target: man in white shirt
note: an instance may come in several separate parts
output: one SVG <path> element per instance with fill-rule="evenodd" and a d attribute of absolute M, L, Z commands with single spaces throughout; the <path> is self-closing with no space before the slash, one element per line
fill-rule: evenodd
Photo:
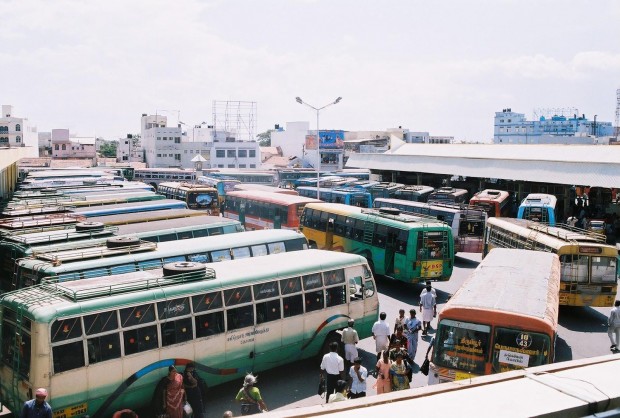
<path fill-rule="evenodd" d="M 345 359 L 347 363 L 347 366 L 350 366 L 354 359 L 358 357 L 358 351 L 356 345 L 359 341 L 359 337 L 357 331 L 353 328 L 354 324 L 354 319 L 349 319 L 348 323 L 348 327 L 343 330 L 342 335 L 342 341 L 344 345 L 345 353 Z"/>
<path fill-rule="evenodd" d="M 610 315 L 608 319 L 608 335 L 612 344 L 610 348 L 613 352 L 618 351 L 618 344 L 620 344 L 620 300 L 617 300 L 611 310 Z M 613 340 L 615 335 L 615 341 Z"/>
<path fill-rule="evenodd" d="M 422 298 L 424 294 L 428 292 L 427 288 L 428 288 L 429 285 L 431 287 L 431 291 L 433 295 L 433 296 L 437 297 L 436 293 L 436 289 L 432 287 L 432 283 L 430 280 L 426 280 L 424 289 L 422 291 L 420 295 L 420 298 Z"/>
<path fill-rule="evenodd" d="M 344 369 L 344 359 L 337 353 L 338 349 L 338 342 L 333 341 L 330 345 L 330 352 L 324 355 L 320 366 L 321 370 L 321 376 L 325 378 L 326 386 L 326 402 L 328 402 L 331 395 L 335 392 L 337 383 L 342 376 Z"/>
<path fill-rule="evenodd" d="M 426 336 L 429 328 L 432 320 L 436 315 L 436 299 L 432 292 L 432 288 L 429 284 L 426 287 L 427 292 L 421 296 L 419 306 L 422 313 L 423 332 L 421 333 Z"/>
<path fill-rule="evenodd" d="M 366 381 L 368 373 L 366 368 L 361 365 L 362 361 L 361 358 L 358 357 L 353 360 L 354 364 L 349 371 L 350 385 L 349 398 L 353 399 L 367 396 L 366 395 Z"/>
<path fill-rule="evenodd" d="M 387 316 L 385 312 L 381 312 L 380 314 L 379 321 L 375 322 L 372 328 L 372 334 L 376 344 L 377 359 L 379 359 L 382 351 L 387 350 L 389 347 L 390 327 L 386 320 Z"/>

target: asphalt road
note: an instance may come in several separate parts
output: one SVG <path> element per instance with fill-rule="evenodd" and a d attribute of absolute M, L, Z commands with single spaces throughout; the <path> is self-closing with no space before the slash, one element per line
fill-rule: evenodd
<path fill-rule="evenodd" d="M 561 308 L 560 313 L 560 322 L 556 352 L 556 361 L 564 361 L 592 357 L 609 354 L 609 342 L 606 331 L 606 321 L 611 308 Z M 319 361 L 314 358 L 260 373 L 258 380 L 258 386 L 269 409 L 287 409 L 320 404 L 326 402 L 316 394 L 319 377 Z M 391 328 L 399 311 L 402 307 L 407 313 L 412 306 L 417 308 L 422 285 L 409 285 L 393 281 L 378 279 L 378 284 L 381 311 L 386 311 Z M 456 257 L 455 268 L 450 281 L 434 283 L 438 299 L 438 312 L 452 294 L 458 289 L 469 274 L 480 262 L 480 254 L 463 253 Z M 235 415 L 240 415 L 240 410 L 234 399 L 241 386 L 242 380 L 232 382 L 210 389 L 207 402 L 207 417 L 221 417 L 224 411 L 232 410 Z M 374 370 L 375 358 L 373 338 L 365 338 L 358 346 L 364 365 L 369 371 Z M 415 361 L 417 372 L 424 358 L 431 335 L 420 340 Z M 416 372 L 411 387 L 418 387 L 426 385 L 426 376 Z M 371 376 L 368 381 L 368 397 L 377 393 L 372 387 L 375 381 Z"/>

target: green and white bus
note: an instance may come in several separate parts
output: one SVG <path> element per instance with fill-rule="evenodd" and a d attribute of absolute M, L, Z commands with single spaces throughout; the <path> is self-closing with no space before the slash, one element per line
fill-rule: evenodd
<path fill-rule="evenodd" d="M 34 251 L 31 256 L 17 261 L 14 288 L 18 289 L 36 284 L 49 276 L 57 276 L 64 281 L 92 278 L 161 267 L 165 263 L 185 261 L 207 263 L 308 249 L 307 239 L 297 231 L 283 230 L 265 230 L 238 233 L 157 243 L 143 241 L 136 237 L 123 236 L 108 238 L 106 242 L 95 245 L 77 245 L 70 249 L 64 246 L 57 250 L 51 250 L 46 252 Z"/>
<path fill-rule="evenodd" d="M 449 280 L 454 267 L 454 242 L 451 227 L 435 218 L 419 215 L 405 215 L 394 209 L 369 210 L 342 204 L 324 203 L 310 203 L 305 206 L 300 228 L 308 240 L 311 247 L 315 248 L 359 254 L 367 258 L 373 273 L 409 283 L 416 283 L 427 280 Z"/>
<path fill-rule="evenodd" d="M 166 375 L 170 365 L 182 366 L 192 361 L 209 387 L 240 378 L 247 372 L 258 372 L 321 354 L 331 341 L 341 341 L 339 331 L 346 327 L 348 319 L 354 319 L 359 338 L 367 338 L 378 315 L 379 302 L 374 280 L 365 259 L 361 256 L 309 249 L 304 257 L 290 253 L 210 264 L 206 271 L 197 264 L 166 265 L 163 270 L 137 272 L 98 279 L 42 284 L 0 296 L 0 335 L 2 342 L 0 368 L 0 401 L 13 411 L 18 411 L 24 401 L 31 399 L 37 387 L 46 387 L 56 416 L 89 416 L 93 418 L 109 418 L 115 409 L 144 407 L 150 404 L 157 383 Z M 192 272 L 173 275 L 178 269 Z"/>

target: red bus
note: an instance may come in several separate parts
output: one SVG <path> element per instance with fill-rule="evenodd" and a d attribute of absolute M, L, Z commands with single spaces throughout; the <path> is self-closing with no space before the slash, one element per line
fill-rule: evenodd
<path fill-rule="evenodd" d="M 509 192 L 500 190 L 490 189 L 485 189 L 475 194 L 470 200 L 469 204 L 479 208 L 487 212 L 488 217 L 510 217 L 511 209 L 511 201 Z"/>
<path fill-rule="evenodd" d="M 240 221 L 244 225 L 247 230 L 258 229 L 292 229 L 297 230 L 299 227 L 299 220 L 306 204 L 316 202 L 320 204 L 321 200 L 306 197 L 261 191 L 253 190 L 246 191 L 232 191 L 227 193 L 224 206 L 222 209 L 223 216 Z"/>

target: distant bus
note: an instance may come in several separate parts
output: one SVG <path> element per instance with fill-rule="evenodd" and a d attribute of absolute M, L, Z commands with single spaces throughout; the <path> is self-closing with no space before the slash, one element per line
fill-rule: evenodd
<path fill-rule="evenodd" d="M 451 230 L 446 224 L 427 217 L 385 213 L 377 210 L 366 210 L 348 205 L 327 203 L 312 203 L 305 206 L 301 228 L 311 247 L 357 254 L 365 256 L 374 273 L 386 276 L 409 283 L 416 283 L 426 280 L 448 280 L 452 273 L 454 262 L 454 245 Z"/>
<path fill-rule="evenodd" d="M 318 179 L 319 184 L 321 188 L 328 188 L 345 187 L 349 184 L 356 182 L 358 179 L 349 177 L 331 176 L 323 176 Z M 317 178 L 308 177 L 299 179 L 296 183 L 296 187 L 312 187 L 316 188 Z"/>
<path fill-rule="evenodd" d="M 455 252 L 468 252 L 481 253 L 483 249 L 483 241 L 484 227 L 486 222 L 487 216 L 483 210 L 455 205 L 449 205 L 433 204 L 395 199 L 376 198 L 374 202 L 374 208 L 394 208 L 406 213 L 420 214 L 430 216 L 448 224 L 451 228 L 454 239 L 455 247 Z"/>
<path fill-rule="evenodd" d="M 349 169 L 346 169 L 338 171 L 324 173 L 325 176 L 332 175 L 343 177 L 354 178 L 358 180 L 369 180 L 370 174 L 369 170 Z"/>
<path fill-rule="evenodd" d="M 72 206 L 60 204 L 51 204 L 53 205 L 33 206 L 21 206 L 5 207 L 2 211 L 0 217 L 9 218 L 26 217 L 46 215 L 68 213 Z"/>
<path fill-rule="evenodd" d="M 429 194 L 427 202 L 430 203 L 453 204 L 467 204 L 468 200 L 468 191 L 465 189 L 460 189 L 449 187 L 442 187 L 435 190 Z"/>
<path fill-rule="evenodd" d="M 393 198 L 397 199 L 413 201 L 420 202 L 427 202 L 430 194 L 435 190 L 433 187 L 420 185 L 412 185 L 414 186 L 407 185 L 406 187 L 400 188 L 394 192 Z"/>
<path fill-rule="evenodd" d="M 340 203 L 353 206 L 367 208 L 372 207 L 372 197 L 371 193 L 363 189 L 340 187 L 332 189 L 328 188 L 319 188 L 319 194 L 320 200 L 330 203 Z M 317 199 L 317 187 L 307 187 L 303 186 L 296 189 L 301 196 Z"/>
<path fill-rule="evenodd" d="M 83 221 L 87 218 L 81 215 L 70 213 L 56 213 L 58 214 L 38 215 L 17 217 L 0 219 L 0 232 L 11 231 L 27 228 L 36 227 L 56 225 L 60 226 L 70 224 L 74 224 Z"/>
<path fill-rule="evenodd" d="M 220 204 L 220 208 L 223 205 L 227 192 L 235 190 L 235 185 L 241 184 L 240 181 L 232 178 L 219 178 L 208 176 L 200 176 L 197 181 L 200 184 L 206 185 L 212 187 L 213 187 L 217 190 Z"/>
<path fill-rule="evenodd" d="M 239 183 L 234 186 L 234 189 L 240 191 L 262 191 L 266 192 L 286 194 L 295 196 L 299 196 L 299 194 L 296 190 L 288 188 L 284 188 L 259 184 L 247 184 Z"/>
<path fill-rule="evenodd" d="M 96 194 L 81 194 L 63 195 L 51 197 L 45 199 L 41 198 L 15 198 L 8 202 L 7 207 L 30 206 L 28 207 L 51 205 L 64 204 L 74 206 L 85 206 L 112 203 L 125 203 L 133 201 L 140 201 L 159 200 L 165 198 L 153 192 L 141 190 L 130 193 Z"/>
<path fill-rule="evenodd" d="M 554 195 L 534 193 L 536 194 L 529 194 L 521 203 L 518 210 L 517 218 L 529 220 L 537 222 L 545 223 L 551 226 L 554 226 L 556 222 L 556 211 L 557 199 Z"/>
<path fill-rule="evenodd" d="M 307 241 L 303 235 L 294 231 L 282 230 L 255 231 L 156 243 L 146 242 L 134 237 L 109 238 L 105 243 L 87 247 L 78 245 L 71 249 L 64 247 L 59 251 L 39 252 L 35 251 L 31 256 L 18 261 L 16 272 L 15 285 L 17 289 L 39 283 L 43 279 L 52 276 L 58 276 L 61 281 L 85 279 L 122 273 L 158 268 L 169 262 L 182 262 L 186 261 L 208 263 L 240 258 L 255 257 L 284 252 L 304 250 L 308 248 Z"/>
<path fill-rule="evenodd" d="M 134 175 L 135 180 L 142 181 L 146 183 L 151 183 L 152 180 L 177 181 L 181 182 L 186 181 L 190 182 L 196 180 L 195 170 L 191 169 L 165 168 L 135 168 Z"/>
<path fill-rule="evenodd" d="M 211 215 L 216 216 L 220 214 L 220 205 L 218 197 L 218 193 L 216 189 L 212 187 L 204 185 L 181 182 L 163 182 L 158 185 L 158 192 L 170 199 L 175 199 L 186 203 L 188 208 L 203 211 Z"/>
<path fill-rule="evenodd" d="M 617 291 L 617 264 L 618 250 L 615 245 L 606 245 L 605 236 L 565 225 L 552 227 L 539 223 L 522 219 L 504 218 L 489 218 L 486 224 L 484 239 L 484 256 L 494 248 L 507 248 L 528 249 L 555 253 L 560 257 L 561 268 L 560 305 L 608 307 L 613 305 Z"/>
<path fill-rule="evenodd" d="M 317 171 L 309 169 L 277 169 L 277 176 L 278 186 L 284 188 L 295 188 L 297 180 L 304 178 L 317 178 Z"/>
<path fill-rule="evenodd" d="M 209 173 L 210 178 L 211 177 L 229 179 L 236 179 L 242 183 L 246 183 L 270 185 L 276 185 L 276 178 L 277 174 L 276 172 L 258 171 L 243 171 L 225 170 L 221 169 L 216 172 Z"/>
<path fill-rule="evenodd" d="M 187 209 L 187 204 L 181 201 L 172 199 L 163 199 L 161 200 L 146 202 L 137 202 L 114 204 L 90 207 L 86 207 L 76 208 L 72 210 L 73 212 L 84 216 L 88 218 L 96 216 L 102 216 L 128 213 L 152 211 L 157 211 L 167 209 Z"/>
<path fill-rule="evenodd" d="M 377 318 L 379 305 L 375 282 L 363 257 L 308 249 L 307 258 L 291 253 L 211 264 L 208 268 L 195 264 L 181 266 L 187 273 L 172 275 L 177 265 L 168 265 L 162 270 L 111 276 L 105 279 L 46 284 L 6 294 L 0 298 L 1 336 L 0 378 L 2 383 L 0 402 L 16 412 L 38 387 L 46 387 L 50 394 L 48 400 L 56 411 L 79 411 L 94 418 L 104 418 L 123 408 L 137 409 L 151 405 L 154 389 L 172 364 L 181 367 L 192 361 L 209 388 L 241 378 L 249 371 L 258 372 L 323 354 L 331 342 L 340 342 L 339 330 L 346 328 L 348 320 L 353 320 L 360 339 L 370 336 L 373 323 Z"/>
<path fill-rule="evenodd" d="M 486 189 L 477 193 L 471 198 L 469 203 L 471 206 L 478 207 L 487 212 L 488 217 L 510 217 L 512 208 L 510 196 L 509 192 L 500 190 Z"/>
<path fill-rule="evenodd" d="M 89 218 L 89 221 L 105 223 L 107 225 L 122 225 L 134 223 L 143 223 L 162 220 L 167 220 L 178 219 L 187 217 L 202 216 L 206 216 L 206 214 L 199 211 L 187 209 L 165 209 L 161 210 L 113 215 L 101 216 L 94 216 Z"/>
<path fill-rule="evenodd" d="M 105 190 L 142 189 L 152 191 L 156 190 L 152 186 L 141 182 L 115 181 L 95 182 L 87 181 L 85 182 L 79 182 L 71 184 L 61 184 L 51 185 L 47 184 L 43 185 L 30 185 L 32 186 L 22 188 L 15 192 L 14 197 L 20 197 L 24 195 L 28 195 L 60 193 L 65 194 L 80 193 L 86 191 Z"/>
<path fill-rule="evenodd" d="M 234 191 L 228 193 L 226 199 L 225 206 L 222 212 L 223 216 L 241 221 L 247 229 L 292 229 L 297 230 L 299 227 L 299 219 L 305 205 L 312 202 L 320 202 L 318 200 L 305 197 L 258 191 Z"/>
<path fill-rule="evenodd" d="M 560 281 L 560 263 L 557 254 L 516 249 L 498 249 L 489 253 L 442 309 L 439 315 L 437 333 L 435 337 L 431 372 L 438 373 L 439 383 L 553 363 L 558 323 L 558 305 Z"/>
<path fill-rule="evenodd" d="M 394 198 L 397 192 L 402 189 L 408 186 L 400 183 L 395 183 L 381 182 L 373 185 L 368 188 L 368 190 L 371 194 L 373 200 L 377 198 Z"/>

